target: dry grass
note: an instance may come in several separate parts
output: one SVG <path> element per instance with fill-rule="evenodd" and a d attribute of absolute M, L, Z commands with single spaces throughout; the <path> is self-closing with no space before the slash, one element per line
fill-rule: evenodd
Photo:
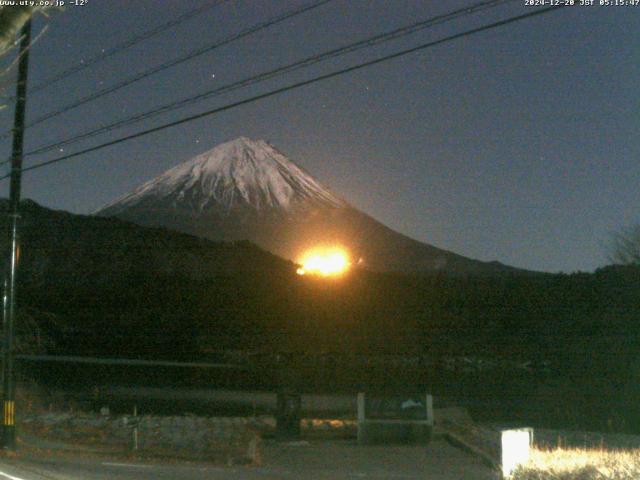
<path fill-rule="evenodd" d="M 518 467 L 513 473 L 512 480 L 640 480 L 640 450 L 622 450 L 570 449 L 560 448 L 552 450 L 544 450 L 532 449 L 529 462 L 525 465 Z"/>

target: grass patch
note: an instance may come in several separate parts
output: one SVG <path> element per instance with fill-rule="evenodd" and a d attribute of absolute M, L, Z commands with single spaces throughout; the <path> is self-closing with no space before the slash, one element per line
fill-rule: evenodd
<path fill-rule="evenodd" d="M 512 480 L 640 480 L 640 449 L 636 450 L 575 449 L 559 448 L 551 450 L 532 449 L 529 462 L 520 466 L 513 472 Z"/>

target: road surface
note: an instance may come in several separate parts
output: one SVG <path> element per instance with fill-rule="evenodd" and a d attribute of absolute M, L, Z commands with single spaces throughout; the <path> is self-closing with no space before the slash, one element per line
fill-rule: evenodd
<path fill-rule="evenodd" d="M 367 479 L 376 480 L 496 480 L 499 476 L 475 457 L 451 446 L 438 438 L 425 447 L 411 446 L 359 446 L 353 441 L 319 441 L 287 443 L 265 442 L 262 449 L 263 459 L 260 466 L 215 466 L 203 464 L 158 462 L 147 460 L 122 460 L 80 456 L 35 456 L 22 453 L 17 458 L 0 458 L 0 480 L 205 480 L 264 480 L 268 479 L 341 480 Z"/>

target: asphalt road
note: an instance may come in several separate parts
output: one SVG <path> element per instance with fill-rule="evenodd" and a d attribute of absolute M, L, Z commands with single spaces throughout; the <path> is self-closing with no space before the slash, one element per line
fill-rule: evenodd
<path fill-rule="evenodd" d="M 267 442 L 262 446 L 263 460 L 260 466 L 237 466 L 229 467 L 190 463 L 159 463 L 151 461 L 120 460 L 67 455 L 63 457 L 50 455 L 37 457 L 22 454 L 15 458 L 0 458 L 0 480 L 159 480 L 249 480 L 260 479 L 351 480 L 355 479 L 390 480 L 494 480 L 500 477 L 475 457 L 451 446 L 442 440 L 435 440 L 425 447 L 411 446 L 359 446 L 353 441 L 332 441 L 300 442 L 287 444 Z"/>

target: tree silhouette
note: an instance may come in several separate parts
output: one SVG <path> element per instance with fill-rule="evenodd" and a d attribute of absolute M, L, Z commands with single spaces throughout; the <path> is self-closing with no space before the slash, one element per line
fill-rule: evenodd
<path fill-rule="evenodd" d="M 626 227 L 615 233 L 612 240 L 611 250 L 609 258 L 615 264 L 640 266 L 640 223 L 632 226 Z"/>

